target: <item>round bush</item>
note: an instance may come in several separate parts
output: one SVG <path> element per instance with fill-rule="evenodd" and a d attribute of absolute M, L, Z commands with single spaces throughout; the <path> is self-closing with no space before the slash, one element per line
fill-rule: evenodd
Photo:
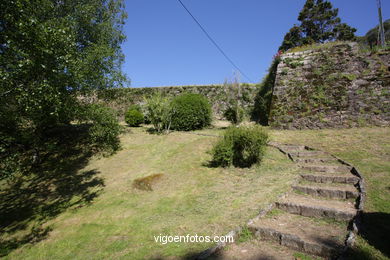
<path fill-rule="evenodd" d="M 260 126 L 257 125 L 253 126 L 231 127 L 226 130 L 226 131 L 223 137 L 216 144 L 213 148 L 212 153 L 213 158 L 211 163 L 215 166 L 227 167 L 232 164 L 236 167 L 249 167 L 256 163 L 260 162 L 263 156 L 268 139 L 268 133 Z"/>
<path fill-rule="evenodd" d="M 130 111 L 129 109 L 125 115 L 125 121 L 129 126 L 136 127 L 143 123 L 144 121 L 144 115 L 139 110 L 131 109 Z"/>
<path fill-rule="evenodd" d="M 211 112 L 211 106 L 208 101 L 204 96 L 197 94 L 183 94 L 173 99 L 172 104 L 172 115 L 171 128 L 175 130 L 188 131 L 192 130 L 201 129 L 206 126 L 210 125 L 212 117 Z"/>

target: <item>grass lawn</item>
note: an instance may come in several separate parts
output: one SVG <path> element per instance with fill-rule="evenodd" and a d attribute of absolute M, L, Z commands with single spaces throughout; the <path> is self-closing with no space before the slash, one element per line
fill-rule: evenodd
<path fill-rule="evenodd" d="M 390 241 L 390 128 L 382 128 L 375 127 L 371 128 L 363 128 L 320 130 L 282 131 L 272 131 L 272 139 L 279 142 L 297 144 L 302 144 L 334 154 L 352 164 L 362 173 L 366 181 L 367 199 L 365 206 L 365 211 L 363 215 L 364 227 L 362 234 L 358 237 L 356 247 L 353 253 L 353 259 L 389 259 L 390 255 L 390 249 L 389 245 Z"/>
<path fill-rule="evenodd" d="M 206 129 L 192 133 L 174 132 L 168 135 L 158 135 L 148 134 L 145 128 L 133 128 L 121 136 L 122 149 L 113 156 L 100 158 L 94 156 L 85 164 L 80 164 L 77 170 L 60 175 L 63 181 L 56 180 L 45 186 L 49 191 L 41 191 L 41 195 L 31 207 L 37 207 L 47 199 L 52 201 L 37 211 L 26 212 L 29 216 L 8 226 L 0 234 L 0 251 L 6 259 L 111 259 L 176 259 L 192 255 L 210 246 L 205 243 L 170 243 L 163 245 L 154 241 L 154 235 L 223 235 L 257 214 L 259 210 L 289 188 L 298 171 L 295 165 L 275 149 L 269 147 L 261 165 L 248 169 L 233 169 L 210 168 L 206 166 L 210 156 L 207 152 L 216 140 L 212 135 L 222 135 L 222 129 Z M 366 227 L 358 238 L 352 259 L 388 259 L 389 251 L 388 245 L 390 230 L 390 128 L 355 128 L 349 129 L 288 131 L 270 130 L 271 139 L 283 143 L 302 144 L 330 152 L 355 165 L 364 174 L 368 193 L 364 216 Z M 133 180 L 152 174 L 163 174 L 162 178 L 153 185 L 153 191 L 140 191 L 132 187 Z M 21 207 L 22 203 L 10 201 L 13 207 Z M 54 190 L 61 196 L 50 199 Z M 26 199 L 30 198 L 37 191 L 33 189 Z M 55 203 L 62 197 L 66 203 Z M 1 195 L 6 194 L 2 186 Z M 68 180 L 66 175 L 75 176 Z M 17 212 L 25 211 L 22 206 Z M 36 213 L 40 217 L 30 217 Z M 65 163 L 59 160 L 58 165 Z M 63 170 L 68 168 L 56 167 Z"/>
<path fill-rule="evenodd" d="M 133 128 L 121 137 L 122 149 L 113 156 L 100 158 L 94 157 L 76 173 L 79 175 L 92 174 L 101 181 L 100 185 L 93 186 L 69 198 L 69 202 L 78 202 L 85 192 L 96 194 L 91 202 L 86 204 L 70 203 L 67 209 L 43 222 L 35 218 L 28 218 L 24 223 L 26 228 L 38 227 L 49 232 L 39 241 L 24 243 L 22 239 L 12 250 L 3 250 L 6 259 L 146 259 L 168 257 L 173 259 L 191 255 L 207 248 L 211 244 L 203 243 L 169 243 L 165 245 L 154 242 L 154 236 L 162 235 L 223 235 L 256 215 L 261 208 L 275 200 L 277 196 L 287 190 L 295 177 L 298 168 L 275 148 L 268 148 L 264 159 L 261 165 L 247 169 L 234 169 L 210 168 L 206 166 L 210 156 L 207 152 L 215 141 L 215 137 L 188 133 L 174 132 L 168 135 L 156 135 L 147 133 L 145 128 Z M 152 174 L 163 174 L 162 178 L 153 186 L 153 191 L 142 191 L 132 188 L 133 179 L 147 176 Z M 25 231 L 22 226 L 1 234 L 2 246 L 6 245 L 5 241 L 23 236 Z M 222 130 L 212 130 L 208 129 L 197 133 L 220 134 Z"/>

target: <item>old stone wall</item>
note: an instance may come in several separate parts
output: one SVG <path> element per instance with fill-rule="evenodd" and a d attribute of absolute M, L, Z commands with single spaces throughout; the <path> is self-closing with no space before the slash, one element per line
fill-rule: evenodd
<path fill-rule="evenodd" d="M 102 103 L 114 109 L 118 112 L 118 116 L 122 117 L 129 106 L 133 104 L 144 104 L 144 98 L 149 96 L 155 93 L 160 92 L 164 95 L 172 98 L 183 93 L 195 93 L 203 95 L 207 98 L 212 106 L 213 113 L 216 118 L 222 118 L 225 110 L 226 110 L 229 99 L 229 88 L 222 85 L 207 85 L 205 86 L 184 86 L 162 87 L 131 88 L 111 89 L 92 96 L 82 97 L 89 102 Z M 241 84 L 241 90 L 239 96 L 240 103 L 245 110 L 251 111 L 254 104 L 254 99 L 258 91 L 258 86 L 251 84 Z"/>
<path fill-rule="evenodd" d="M 348 127 L 370 125 L 388 126 L 390 121 L 390 73 L 389 69 L 390 61 L 390 51 L 373 52 L 361 50 L 356 43 L 339 43 L 325 45 L 306 51 L 287 53 L 283 55 L 278 66 L 272 101 L 270 119 L 270 125 L 279 128 L 291 129 Z"/>

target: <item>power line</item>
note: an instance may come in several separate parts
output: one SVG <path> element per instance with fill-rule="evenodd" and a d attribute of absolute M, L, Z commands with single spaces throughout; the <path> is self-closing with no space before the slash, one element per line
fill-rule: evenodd
<path fill-rule="evenodd" d="M 208 33 L 204 28 L 193 15 L 189 10 L 183 3 L 181 0 L 177 0 L 192 18 L 209 39 L 221 53 L 229 62 L 232 65 L 248 80 L 252 83 L 254 82 L 236 65 L 219 46 Z"/>

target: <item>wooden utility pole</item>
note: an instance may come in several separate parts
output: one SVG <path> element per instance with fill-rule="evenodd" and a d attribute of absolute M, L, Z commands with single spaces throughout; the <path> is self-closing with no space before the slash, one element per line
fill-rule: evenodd
<path fill-rule="evenodd" d="M 386 42 L 385 41 L 385 36 L 383 23 L 382 12 L 381 4 L 381 0 L 377 0 L 378 12 L 379 21 L 378 36 L 378 43 L 383 47 L 385 47 Z"/>

